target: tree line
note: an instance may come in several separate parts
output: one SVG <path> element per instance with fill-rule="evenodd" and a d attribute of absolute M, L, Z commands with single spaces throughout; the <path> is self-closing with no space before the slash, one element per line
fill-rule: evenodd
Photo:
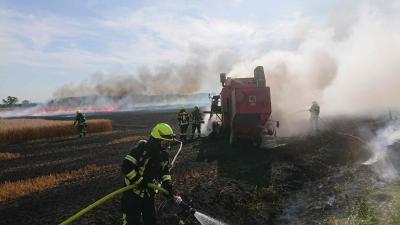
<path fill-rule="evenodd" d="M 17 97 L 11 96 L 7 96 L 6 98 L 2 99 L 2 104 L 3 102 L 2 106 L 5 107 L 22 106 L 29 106 L 33 105 L 30 101 L 26 100 L 24 100 L 20 103 L 22 104 L 17 104 L 19 103 L 19 99 Z"/>

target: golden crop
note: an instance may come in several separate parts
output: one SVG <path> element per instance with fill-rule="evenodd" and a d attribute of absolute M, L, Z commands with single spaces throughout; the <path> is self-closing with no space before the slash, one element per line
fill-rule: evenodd
<path fill-rule="evenodd" d="M 77 170 L 63 172 L 61 173 L 51 174 L 44 176 L 36 177 L 29 179 L 12 182 L 6 182 L 0 184 L 0 202 L 24 196 L 29 195 L 33 193 L 38 192 L 55 187 L 59 185 L 63 182 L 68 181 L 74 179 L 78 179 L 82 177 L 90 174 L 100 170 L 100 168 L 93 164 Z"/>
<path fill-rule="evenodd" d="M 42 119 L 11 119 L 7 120 L 0 120 L 0 144 L 5 144 L 22 143 L 33 140 L 55 138 L 76 135 L 78 134 L 77 128 L 73 126 L 73 121 L 50 120 Z M 110 120 L 100 119 L 96 119 L 92 120 L 87 120 L 87 132 L 90 133 L 103 132 L 112 131 L 112 123 Z"/>

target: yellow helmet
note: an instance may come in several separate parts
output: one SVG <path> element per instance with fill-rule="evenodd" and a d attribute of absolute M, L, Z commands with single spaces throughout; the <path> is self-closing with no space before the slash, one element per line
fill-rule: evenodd
<path fill-rule="evenodd" d="M 153 138 L 162 140 L 173 141 L 175 137 L 175 135 L 170 125 L 169 125 L 165 123 L 158 123 L 153 129 L 150 134 Z"/>

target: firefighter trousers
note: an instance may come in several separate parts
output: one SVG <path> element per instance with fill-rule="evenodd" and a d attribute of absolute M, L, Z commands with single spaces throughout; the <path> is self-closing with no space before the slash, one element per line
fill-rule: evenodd
<path fill-rule="evenodd" d="M 122 225 L 140 225 L 141 217 L 143 217 L 143 221 L 144 225 L 157 225 L 156 218 L 156 213 L 154 201 L 154 196 L 144 196 L 143 198 L 135 194 L 131 193 L 124 193 L 122 200 Z"/>
<path fill-rule="evenodd" d="M 86 124 L 82 123 L 80 124 L 78 124 L 77 129 L 79 133 L 80 137 L 85 136 L 86 134 Z"/>
<path fill-rule="evenodd" d="M 200 137 L 201 130 L 201 126 L 200 123 L 196 124 L 198 123 L 194 124 L 193 122 L 192 127 L 192 135 L 191 137 L 193 138 L 195 134 L 195 133 L 197 129 L 198 137 Z"/>
<path fill-rule="evenodd" d="M 182 124 L 184 125 L 180 125 L 180 137 L 181 141 L 186 141 L 187 131 L 189 124 Z"/>

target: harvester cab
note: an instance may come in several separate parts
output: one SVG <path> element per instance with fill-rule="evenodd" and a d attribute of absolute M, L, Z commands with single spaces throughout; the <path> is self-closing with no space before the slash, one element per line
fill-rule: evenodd
<path fill-rule="evenodd" d="M 213 120 L 213 136 L 216 133 L 221 136 L 228 137 L 231 144 L 235 143 L 238 139 L 245 140 L 251 140 L 253 144 L 258 146 L 262 143 L 263 136 L 267 135 L 272 137 L 276 136 L 276 130 L 279 126 L 279 122 L 270 120 L 271 112 L 271 104 L 270 87 L 266 86 L 266 82 L 264 70 L 262 66 L 257 66 L 254 70 L 254 77 L 236 78 L 227 77 L 225 73 L 220 73 L 220 81 L 222 85 L 222 89 L 219 95 L 212 96 L 211 103 L 210 120 L 215 114 L 217 118 Z"/>

